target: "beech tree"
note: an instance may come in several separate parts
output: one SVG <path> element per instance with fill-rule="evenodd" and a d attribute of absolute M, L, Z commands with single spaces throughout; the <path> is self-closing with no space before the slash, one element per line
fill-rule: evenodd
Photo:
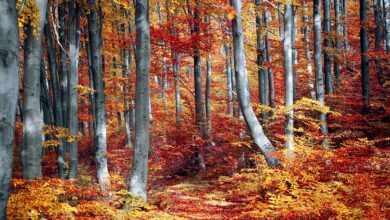
<path fill-rule="evenodd" d="M 12 176 L 14 149 L 13 151 L 16 109 L 18 101 L 19 91 L 19 73 L 20 69 L 19 48 L 19 40 L 16 5 L 16 1 L 12 0 L 8 0 L 6 1 L 0 1 L 0 9 L 8 9 L 0 13 L 0 101 L 0 168 L 0 219 L 6 219 L 6 210 L 10 189 L 10 184 Z"/>
<path fill-rule="evenodd" d="M 88 15 L 88 26 L 89 38 L 91 54 L 91 70 L 93 77 L 93 82 L 95 90 L 95 98 L 96 122 L 96 126 L 94 134 L 95 154 L 95 159 L 97 175 L 99 184 L 103 187 L 108 186 L 110 181 L 109 177 L 106 154 L 107 150 L 106 123 L 105 97 L 104 90 L 103 74 L 101 71 L 100 43 L 98 27 L 97 16 L 97 10 L 95 0 L 88 0 L 90 11 Z"/>
<path fill-rule="evenodd" d="M 149 12 L 149 0 L 136 0 L 135 5 L 136 33 L 137 33 L 136 44 L 136 98 L 135 121 L 135 140 L 134 155 L 132 165 L 132 170 L 130 184 L 130 190 L 134 195 L 139 196 L 145 201 L 147 197 L 148 161 L 148 157 L 150 145 L 149 140 L 149 129 L 150 113 L 149 102 L 150 96 L 149 80 L 150 58 L 150 35 Z"/>
<path fill-rule="evenodd" d="M 24 95 L 23 110 L 24 114 L 23 123 L 23 142 L 20 153 L 21 157 L 23 178 L 31 180 L 42 176 L 41 160 L 42 148 L 41 150 L 43 120 L 40 109 L 40 77 L 42 41 L 43 30 L 46 18 L 47 0 L 36 0 L 35 2 L 39 10 L 39 15 L 40 19 L 39 24 L 28 24 L 26 32 L 27 37 L 25 41 L 24 52 Z M 34 28 L 38 27 L 38 31 Z"/>

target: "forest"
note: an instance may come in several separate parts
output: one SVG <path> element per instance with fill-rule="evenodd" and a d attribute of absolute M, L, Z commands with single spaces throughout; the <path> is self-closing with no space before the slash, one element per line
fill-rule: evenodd
<path fill-rule="evenodd" d="M 97 0 L 0 0 L 0 220 L 13 219 L 319 219 L 390 219 L 390 0 Z"/>

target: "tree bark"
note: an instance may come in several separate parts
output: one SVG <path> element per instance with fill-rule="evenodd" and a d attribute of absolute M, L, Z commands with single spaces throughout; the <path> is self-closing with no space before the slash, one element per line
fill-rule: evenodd
<path fill-rule="evenodd" d="M 102 188 L 106 189 L 110 184 L 106 153 L 107 155 L 107 148 L 106 125 L 107 124 L 105 108 L 105 100 L 104 87 L 103 74 L 101 71 L 101 58 L 100 54 L 101 46 L 99 36 L 98 23 L 96 13 L 97 10 L 95 0 L 88 0 L 88 4 L 90 8 L 90 11 L 87 17 L 88 19 L 88 29 L 90 46 L 91 54 L 91 70 L 93 77 L 95 92 L 95 107 L 96 113 L 95 117 L 96 123 L 96 128 L 94 136 L 95 153 L 95 158 L 97 177 L 99 183 Z"/>
<path fill-rule="evenodd" d="M 267 137 L 266 137 L 260 124 L 252 108 L 250 98 L 247 75 L 246 70 L 246 61 L 244 49 L 243 34 L 242 28 L 241 9 L 242 5 L 241 0 L 229 0 L 232 6 L 236 12 L 236 17 L 232 20 L 233 34 L 234 56 L 235 72 L 237 83 L 237 93 L 241 109 L 245 120 L 249 128 L 255 143 L 261 150 L 264 155 L 268 165 L 272 167 L 278 166 L 279 163 L 277 158 L 272 154 L 276 151 Z"/>
<path fill-rule="evenodd" d="M 258 78 L 259 100 L 261 105 L 267 105 L 268 103 L 268 99 L 267 95 L 268 89 L 268 72 L 266 68 L 264 66 L 264 62 L 266 59 L 266 51 L 265 44 L 263 39 L 262 32 L 264 30 L 263 23 L 263 19 L 261 16 L 261 12 L 259 11 L 257 12 L 256 13 L 256 26 L 257 48 L 257 60 Z M 262 110 L 261 117 L 263 120 L 263 126 L 266 126 L 266 121 L 268 117 L 267 112 L 268 111 Z M 260 0 L 255 0 L 255 4 L 258 9 L 260 6 Z"/>
<path fill-rule="evenodd" d="M 63 111 L 62 106 L 61 90 L 59 80 L 57 69 L 57 57 L 55 48 L 53 44 L 53 37 L 51 29 L 49 22 L 48 14 L 47 12 L 46 19 L 46 23 L 44 29 L 47 48 L 48 59 L 50 74 L 50 78 L 52 90 L 54 106 L 54 111 L 55 125 L 58 127 L 64 127 Z M 59 178 L 64 179 L 65 177 L 65 152 L 64 147 L 65 146 L 61 145 L 56 147 L 57 155 L 57 166 Z M 65 140 L 61 141 L 65 143 Z"/>
<path fill-rule="evenodd" d="M 225 67 L 227 83 L 227 112 L 228 114 L 233 116 L 233 107 L 234 103 L 233 102 L 233 92 L 232 77 L 233 73 L 230 61 L 230 53 L 229 46 L 228 44 L 224 44 L 225 56 L 226 56 L 225 61 Z"/>
<path fill-rule="evenodd" d="M 335 46 L 334 65 L 334 72 L 335 82 L 335 86 L 338 87 L 340 86 L 340 69 L 339 56 L 339 52 L 341 48 L 341 43 L 340 39 L 342 35 L 341 31 L 340 20 L 340 0 L 334 0 L 334 4 L 335 22 L 335 27 L 336 35 Z"/>
<path fill-rule="evenodd" d="M 136 22 L 136 31 L 137 33 L 136 44 L 136 99 L 135 143 L 130 186 L 130 190 L 134 195 L 139 196 L 146 201 L 147 197 L 148 161 L 148 157 L 150 145 L 149 140 L 149 123 L 150 117 L 149 113 L 150 109 L 149 106 L 150 94 L 149 81 L 150 59 L 150 35 L 149 12 L 149 0 L 136 0 L 135 10 Z"/>
<path fill-rule="evenodd" d="M 368 36 L 366 28 L 367 21 L 366 12 L 367 8 L 367 4 L 366 0 L 360 0 L 360 20 L 361 26 L 360 31 L 360 35 L 361 57 L 361 81 L 362 85 L 363 107 L 363 113 L 368 113 L 370 109 L 369 108 L 370 101 L 369 96 L 370 91 L 369 78 L 369 62 L 367 54 L 368 50 Z"/>
<path fill-rule="evenodd" d="M 321 104 L 325 104 L 325 97 L 322 67 L 322 43 L 321 14 L 321 7 L 320 0 L 314 0 L 313 7 L 313 13 L 314 35 L 314 57 L 315 71 L 316 93 L 316 100 L 320 102 Z M 328 128 L 327 123 L 326 114 L 320 113 L 319 116 L 321 131 L 321 133 L 325 136 L 328 134 Z M 327 147 L 327 141 L 326 136 L 323 142 Z"/>
<path fill-rule="evenodd" d="M 75 2 L 69 2 L 69 19 L 68 23 L 69 39 L 69 62 L 70 68 L 68 80 L 68 104 L 69 108 L 68 112 L 69 130 L 71 135 L 78 135 L 78 98 L 77 94 L 78 76 L 78 71 L 80 39 L 80 10 L 79 5 Z M 77 140 L 72 141 L 74 142 L 69 143 L 69 155 L 70 159 L 69 166 L 69 179 L 78 178 L 78 145 Z"/>
<path fill-rule="evenodd" d="M 385 25 L 384 29 L 385 33 L 385 48 L 387 53 L 390 53 L 390 0 L 384 0 L 384 21 Z"/>
<path fill-rule="evenodd" d="M 27 28 L 26 38 L 24 52 L 24 97 L 23 110 L 24 114 L 23 129 L 23 143 L 20 152 L 22 164 L 22 174 L 24 179 L 30 180 L 42 176 L 41 162 L 42 146 L 42 129 L 43 123 L 40 109 L 40 71 L 41 63 L 42 35 L 45 22 L 47 5 L 47 0 L 36 0 L 36 3 L 39 9 L 40 22 L 38 25 L 40 29 L 38 36 L 34 36 L 33 31 L 34 31 L 34 27 L 30 25 Z"/>
<path fill-rule="evenodd" d="M 18 101 L 19 91 L 19 73 L 20 69 L 19 48 L 19 40 L 16 5 L 16 1 L 12 0 L 5 1 L 0 1 L 0 8 L 5 9 L 0 15 L 0 101 L 0 134 L 1 132 L 0 141 L 0 219 L 6 219 L 6 211 L 10 190 L 10 182 L 12 177 L 13 159 L 14 132 L 15 124 L 16 109 Z"/>
<path fill-rule="evenodd" d="M 382 45 L 381 47 L 382 37 L 381 29 L 382 23 L 381 3 L 381 1 L 379 0 L 374 0 L 374 12 L 375 32 L 375 50 L 378 54 L 382 52 Z M 383 71 L 382 62 L 380 58 L 376 58 L 375 61 L 376 65 L 376 69 L 378 78 L 378 82 L 382 85 L 386 82 L 385 81 L 383 77 Z"/>
<path fill-rule="evenodd" d="M 325 90 L 326 94 L 331 94 L 333 93 L 332 74 L 332 70 L 331 55 L 330 50 L 332 47 L 332 41 L 330 37 L 331 33 L 331 29 L 330 10 L 330 0 L 323 0 L 324 14 L 323 22 L 324 26 L 324 56 L 324 65 L 325 85 Z"/>
<path fill-rule="evenodd" d="M 306 1 L 303 6 L 304 6 L 304 12 L 303 21 L 305 25 L 304 29 L 303 29 L 305 48 L 305 54 L 307 65 L 307 69 L 308 79 L 310 92 L 310 96 L 314 101 L 316 98 L 316 92 L 314 86 L 313 74 L 312 61 L 311 53 L 310 38 L 310 27 L 308 23 L 309 22 L 308 9 L 308 4 Z"/>

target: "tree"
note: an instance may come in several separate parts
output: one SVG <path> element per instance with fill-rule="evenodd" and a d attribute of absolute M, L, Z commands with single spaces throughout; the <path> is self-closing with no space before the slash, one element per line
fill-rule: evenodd
<path fill-rule="evenodd" d="M 62 106 L 61 99 L 62 101 L 58 74 L 57 69 L 57 56 L 55 48 L 52 41 L 53 39 L 51 28 L 49 22 L 48 24 L 49 18 L 49 13 L 47 13 L 46 18 L 46 23 L 44 28 L 47 52 L 48 56 L 49 69 L 50 73 L 50 78 L 52 91 L 54 104 L 54 110 L 55 126 L 60 127 L 64 127 L 63 111 Z M 64 145 L 56 146 L 57 154 L 57 164 L 58 174 L 61 179 L 65 179 L 65 152 Z"/>
<path fill-rule="evenodd" d="M 321 23 L 321 7 L 320 0 L 314 0 L 313 8 L 314 42 L 314 53 L 315 75 L 316 96 L 316 100 L 323 104 L 325 103 L 325 97 L 322 67 L 322 48 L 321 42 L 322 38 Z M 322 135 L 328 135 L 328 127 L 327 125 L 326 114 L 320 112 L 319 116 L 321 131 Z M 327 145 L 327 138 L 324 139 L 324 144 Z"/>
<path fill-rule="evenodd" d="M 245 120 L 248 126 L 255 143 L 259 147 L 263 153 L 266 159 L 268 165 L 272 167 L 278 166 L 279 163 L 277 158 L 272 154 L 276 151 L 267 137 L 266 137 L 260 124 L 252 108 L 250 98 L 248 82 L 246 70 L 246 61 L 244 49 L 243 35 L 242 28 L 241 9 L 242 5 L 241 0 L 230 0 L 230 2 L 236 13 L 236 14 L 232 21 L 232 30 L 234 50 L 234 57 L 235 73 L 237 84 L 237 94 L 242 112 Z"/>
<path fill-rule="evenodd" d="M 256 13 L 256 27 L 257 49 L 257 62 L 258 74 L 259 94 L 260 104 L 263 105 L 267 105 L 268 97 L 267 98 L 268 86 L 268 72 L 266 68 L 264 66 L 264 61 L 266 61 L 266 50 L 265 43 L 263 39 L 262 32 L 264 30 L 263 23 L 263 19 L 261 16 L 261 12 L 259 11 L 257 12 Z M 264 123 L 267 118 L 267 112 L 263 110 L 261 115 L 264 121 Z M 256 7 L 260 8 L 260 0 L 256 0 L 255 3 Z"/>
<path fill-rule="evenodd" d="M 369 100 L 370 87 L 369 82 L 370 84 L 369 77 L 369 62 L 367 54 L 368 50 L 368 36 L 366 28 L 367 18 L 366 16 L 367 4 L 366 0 L 360 0 L 360 20 L 361 26 L 360 31 L 360 35 L 361 57 L 361 81 L 362 85 L 363 105 L 363 113 L 368 113 L 369 109 L 370 99 Z"/>
<path fill-rule="evenodd" d="M 149 113 L 150 111 L 149 104 L 150 96 L 149 98 L 150 91 L 149 80 L 150 58 L 150 35 L 149 12 L 149 0 L 136 0 L 135 6 L 136 26 L 136 31 L 137 35 L 136 42 L 136 99 L 135 122 L 135 144 L 133 158 L 131 179 L 130 182 L 130 190 L 134 195 L 139 196 L 146 201 L 147 197 L 148 161 L 148 157 L 150 145 L 149 140 L 149 125 L 150 117 Z"/>
<path fill-rule="evenodd" d="M 79 51 L 80 47 L 80 8 L 79 4 L 72 0 L 69 4 L 68 36 L 69 38 L 69 64 L 70 68 L 68 82 L 68 119 L 70 134 L 73 135 L 78 135 L 78 98 L 77 94 L 78 76 Z M 78 146 L 77 139 L 69 144 L 69 154 L 70 158 L 69 167 L 69 178 L 77 178 L 78 174 Z"/>
<path fill-rule="evenodd" d="M 105 98 L 104 89 L 103 74 L 101 71 L 100 43 L 96 11 L 97 10 L 95 0 L 88 0 L 88 4 L 90 8 L 90 11 L 88 15 L 88 29 L 90 46 L 91 54 L 91 70 L 93 78 L 93 82 L 95 90 L 95 106 L 96 114 L 95 118 L 96 122 L 96 128 L 94 133 L 95 157 L 96 168 L 98 181 L 102 188 L 106 188 L 110 182 L 108 170 L 106 154 L 107 152 L 106 121 Z"/>
<path fill-rule="evenodd" d="M 331 33 L 331 29 L 330 10 L 330 0 L 323 0 L 324 14 L 323 20 L 324 28 L 324 65 L 325 85 L 325 90 L 326 94 L 333 94 L 332 73 L 331 55 L 330 51 L 332 47 L 332 41 L 330 37 Z"/>
<path fill-rule="evenodd" d="M 20 153 L 22 164 L 22 170 L 23 178 L 30 180 L 42 176 L 41 163 L 42 145 L 41 147 L 42 139 L 42 133 L 43 121 L 40 109 L 40 71 L 41 63 L 42 35 L 45 22 L 47 5 L 47 0 L 36 0 L 35 3 L 39 10 L 39 18 L 40 16 L 39 24 L 28 24 L 26 32 L 27 37 L 26 37 L 24 49 L 24 94 L 23 111 L 24 115 L 23 126 L 23 142 Z"/>
<path fill-rule="evenodd" d="M 9 195 L 13 164 L 13 148 L 14 140 L 15 118 L 19 92 L 19 73 L 20 69 L 19 50 L 19 40 L 16 5 L 16 1 L 12 0 L 0 1 L 0 9 L 9 9 L 0 13 L 0 101 L 0 168 L 0 219 L 6 219 L 6 209 Z"/>
<path fill-rule="evenodd" d="M 291 2 L 287 2 L 285 5 L 284 22 L 284 36 L 283 40 L 284 58 L 285 83 L 285 105 L 287 109 L 286 117 L 285 132 L 287 139 L 285 144 L 285 148 L 292 150 L 294 149 L 294 135 L 293 131 L 294 127 L 294 112 L 293 108 L 294 102 L 294 72 L 293 67 L 292 36 L 291 38 L 293 29 L 292 25 L 293 21 L 292 8 Z"/>

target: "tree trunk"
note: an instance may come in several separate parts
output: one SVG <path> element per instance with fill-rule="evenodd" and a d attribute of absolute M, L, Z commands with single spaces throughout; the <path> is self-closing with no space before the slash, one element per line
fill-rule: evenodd
<path fill-rule="evenodd" d="M 374 0 L 374 12 L 375 32 L 375 50 L 378 54 L 382 52 L 381 41 L 382 43 L 382 35 L 381 31 L 382 21 L 381 4 L 381 0 Z M 378 78 L 378 82 L 382 85 L 386 82 L 385 81 L 383 77 L 383 69 L 382 65 L 381 60 L 380 58 L 376 58 L 375 61 L 376 65 L 376 69 Z"/>
<path fill-rule="evenodd" d="M 385 25 L 384 29 L 385 33 L 385 48 L 387 53 L 390 53 L 390 0 L 384 0 L 384 9 L 383 9 L 385 13 L 384 14 L 384 21 Z"/>
<path fill-rule="evenodd" d="M 256 11 L 256 26 L 257 48 L 257 60 L 258 78 L 259 100 L 261 105 L 267 105 L 268 103 L 268 99 L 267 95 L 268 89 L 268 74 L 267 70 L 264 66 L 264 62 L 266 59 L 266 51 L 265 44 L 263 39 L 262 32 L 264 29 L 262 20 L 261 13 L 259 10 L 257 13 Z M 268 115 L 267 116 L 267 111 L 263 110 L 262 109 L 261 117 L 263 121 L 263 126 L 266 126 L 266 122 Z M 255 0 L 255 4 L 257 8 L 260 8 L 260 0 Z"/>
<path fill-rule="evenodd" d="M 325 97 L 322 67 L 322 43 L 321 14 L 321 7 L 320 0 L 314 0 L 313 7 L 313 12 L 314 34 L 314 57 L 315 71 L 316 93 L 316 100 L 323 104 L 325 103 Z M 328 128 L 327 123 L 326 114 L 320 113 L 319 116 L 321 131 L 321 133 L 325 136 L 328 134 Z M 327 147 L 327 141 L 326 136 L 324 139 L 324 143 Z"/>
<path fill-rule="evenodd" d="M 335 22 L 335 28 L 336 34 L 334 58 L 334 70 L 335 82 L 335 86 L 338 87 L 340 86 L 340 71 L 339 54 L 341 47 L 341 43 L 340 39 L 342 35 L 341 35 L 340 16 L 340 0 L 334 0 L 334 4 Z"/>
<path fill-rule="evenodd" d="M 330 37 L 331 33 L 331 29 L 330 10 L 330 0 L 323 0 L 324 14 L 323 22 L 324 24 L 324 54 L 324 65 L 325 85 L 325 90 L 326 94 L 333 94 L 332 76 L 332 72 L 331 55 L 330 51 L 332 47 L 332 41 Z"/>
<path fill-rule="evenodd" d="M 12 177 L 14 137 L 15 119 L 19 93 L 19 73 L 20 69 L 19 52 L 19 40 L 16 5 L 16 1 L 12 0 L 0 1 L 0 8 L 7 10 L 0 13 L 0 101 L 0 155 L 0 219 L 6 219 L 6 212 L 10 189 L 10 182 Z"/>
<path fill-rule="evenodd" d="M 149 13 L 149 0 L 136 0 L 135 10 L 136 22 L 136 30 L 137 34 L 136 43 L 136 98 L 135 144 L 130 185 L 130 190 L 134 195 L 139 196 L 146 201 L 147 197 L 148 161 L 149 147 L 150 149 L 149 138 L 149 123 L 150 117 L 149 110 L 150 112 L 149 104 L 150 96 L 149 80 L 150 58 L 150 36 Z"/>
<path fill-rule="evenodd" d="M 348 32 L 347 27 L 348 29 L 347 18 L 347 0 L 342 0 L 342 8 L 343 24 L 343 28 L 344 44 L 344 50 L 349 50 L 349 43 L 348 36 Z"/>
<path fill-rule="evenodd" d="M 78 135 L 78 98 L 77 94 L 78 76 L 79 49 L 80 39 L 80 10 L 79 5 L 75 2 L 69 2 L 69 21 L 68 25 L 69 37 L 69 62 L 70 68 L 68 82 L 68 105 L 69 107 L 68 116 L 70 135 Z M 72 141 L 74 142 L 69 143 L 69 154 L 70 158 L 69 169 L 69 179 L 78 178 L 78 145 L 77 140 Z"/>
<path fill-rule="evenodd" d="M 60 56 L 59 60 L 60 66 L 60 73 L 59 71 L 60 78 L 61 102 L 63 113 L 63 127 L 69 128 L 68 117 L 68 78 L 69 66 L 67 60 L 67 55 L 65 51 L 61 49 L 60 52 Z M 67 12 L 66 11 L 68 3 L 64 2 L 66 3 L 61 3 L 59 6 L 59 40 L 64 49 L 65 47 L 66 49 L 66 28 L 65 17 L 67 16 Z M 64 142 L 64 150 L 67 151 L 68 146 L 68 142 Z"/>
<path fill-rule="evenodd" d="M 102 188 L 105 189 L 109 186 L 110 182 L 106 157 L 107 151 L 106 124 L 107 124 L 105 108 L 105 101 L 104 86 L 103 75 L 101 71 L 101 62 L 100 49 L 101 51 L 98 26 L 96 9 L 97 11 L 95 0 L 88 0 L 88 4 L 90 8 L 90 11 L 87 17 L 88 19 L 88 29 L 90 46 L 91 54 L 91 70 L 93 77 L 95 93 L 95 107 L 96 113 L 95 117 L 96 123 L 96 127 L 94 140 L 95 150 L 95 161 L 96 165 L 97 177 L 99 183 Z"/>
<path fill-rule="evenodd" d="M 234 106 L 233 99 L 233 94 L 232 75 L 232 70 L 230 60 L 230 53 L 229 46 L 228 44 L 224 44 L 225 56 L 226 56 L 225 61 L 225 65 L 227 84 L 227 112 L 228 114 L 233 116 L 233 104 Z"/>
<path fill-rule="evenodd" d="M 287 2 L 285 6 L 284 21 L 284 28 L 285 34 L 283 42 L 284 54 L 284 60 L 285 82 L 285 98 L 286 114 L 285 135 L 287 139 L 285 144 L 285 148 L 290 150 L 294 150 L 294 135 L 293 131 L 294 127 L 294 112 L 293 108 L 294 102 L 294 81 L 292 49 L 292 28 L 293 30 L 292 24 L 293 20 L 292 11 L 292 7 L 291 2 Z"/>
<path fill-rule="evenodd" d="M 241 13 L 241 9 L 242 5 L 241 0 L 230 0 L 230 2 L 236 12 L 236 17 L 232 21 L 233 32 L 234 54 L 235 73 L 237 82 L 237 94 L 244 118 L 250 130 L 252 136 L 256 145 L 260 148 L 266 159 L 268 165 L 272 167 L 278 166 L 278 159 L 273 156 L 275 149 L 269 140 L 265 135 L 261 126 L 252 108 L 250 99 L 249 88 L 246 70 L 246 62 L 244 48 L 242 25 Z"/>
<path fill-rule="evenodd" d="M 41 162 L 42 146 L 42 129 L 43 123 L 40 110 L 40 70 L 41 64 L 42 34 L 45 22 L 47 5 L 47 0 L 36 0 L 36 3 L 39 9 L 39 15 L 41 19 L 39 25 L 41 31 L 38 32 L 38 37 L 33 34 L 35 28 L 30 25 L 27 28 L 27 37 L 25 42 L 24 57 L 24 101 L 23 110 L 24 114 L 23 129 L 23 143 L 20 152 L 22 164 L 22 170 L 23 178 L 30 180 L 42 176 Z"/>
<path fill-rule="evenodd" d="M 53 44 L 53 37 L 50 25 L 48 22 L 49 21 L 47 12 L 46 19 L 46 23 L 44 29 L 47 48 L 48 59 L 50 74 L 50 78 L 52 90 L 54 105 L 54 110 L 55 126 L 60 127 L 64 127 L 64 124 L 62 104 L 61 93 L 57 68 L 57 57 L 55 48 Z M 64 147 L 65 146 L 61 145 L 56 147 L 57 157 L 57 166 L 59 178 L 64 179 L 65 177 L 65 154 Z M 66 142 L 63 139 L 62 142 Z"/>
<path fill-rule="evenodd" d="M 369 95 L 370 91 L 369 78 L 369 62 L 367 54 L 368 50 L 368 36 L 366 28 L 367 18 L 366 16 L 367 4 L 366 0 L 360 0 L 360 20 L 361 26 L 360 31 L 360 35 L 361 57 L 361 79 L 362 85 L 363 107 L 363 113 L 368 113 L 369 111 L 369 106 L 370 102 Z"/>
<path fill-rule="evenodd" d="M 275 108 L 276 107 L 275 102 L 275 88 L 273 71 L 272 67 L 269 67 L 268 70 L 268 76 L 269 100 L 269 105 L 271 108 Z M 272 62 L 271 50 L 270 45 L 270 40 L 269 42 L 270 36 L 269 27 L 269 23 L 270 11 L 269 13 L 266 9 L 265 14 L 265 24 L 267 31 L 266 35 L 265 36 L 266 57 L 266 58 L 269 64 L 273 63 Z"/>
<path fill-rule="evenodd" d="M 304 29 L 303 29 L 305 48 L 305 53 L 307 64 L 307 70 L 308 78 L 310 93 L 311 98 L 314 100 L 316 99 L 316 93 L 314 88 L 313 73 L 311 53 L 310 38 L 310 27 L 308 23 L 309 22 L 308 9 L 308 4 L 306 1 L 304 4 L 304 12 L 303 21 L 305 25 Z"/>

